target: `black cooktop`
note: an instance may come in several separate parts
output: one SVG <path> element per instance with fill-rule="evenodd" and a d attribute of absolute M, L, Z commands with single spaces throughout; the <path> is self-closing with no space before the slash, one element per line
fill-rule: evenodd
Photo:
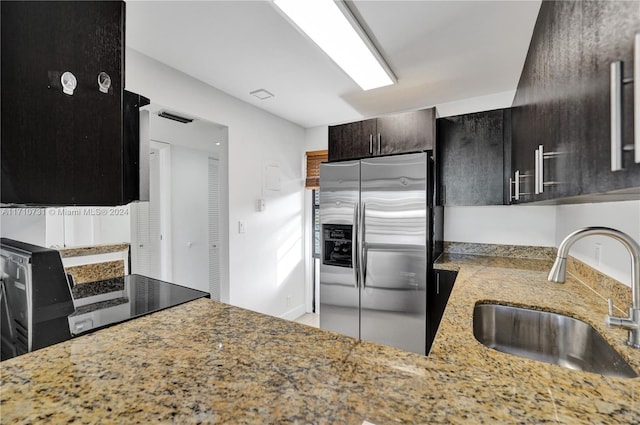
<path fill-rule="evenodd" d="M 76 336 L 171 307 L 193 300 L 209 296 L 208 293 L 155 279 L 140 275 L 133 275 L 77 285 L 72 289 L 76 311 L 68 317 L 71 334 Z"/>

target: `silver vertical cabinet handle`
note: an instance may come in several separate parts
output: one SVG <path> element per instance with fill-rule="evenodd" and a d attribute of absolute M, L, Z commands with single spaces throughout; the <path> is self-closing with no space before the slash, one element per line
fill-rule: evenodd
<path fill-rule="evenodd" d="M 365 238 L 366 228 L 365 216 L 366 212 L 366 205 L 363 201 L 360 212 L 359 227 L 360 225 L 359 234 L 359 246 L 358 246 L 360 255 L 359 260 L 359 267 L 361 275 L 361 279 L 360 280 L 362 288 L 366 288 L 366 277 L 367 261 L 366 242 Z"/>
<path fill-rule="evenodd" d="M 514 178 L 510 178 L 509 181 L 509 199 L 514 201 L 518 201 L 520 197 L 519 182 L 519 178 L 520 178 L 518 169 L 514 173 Z"/>
<path fill-rule="evenodd" d="M 539 159 L 538 155 L 538 151 L 536 148 L 534 155 L 534 162 L 535 160 L 534 167 L 534 192 L 536 195 L 539 194 L 538 178 L 537 174 L 538 172 L 539 162 L 538 164 Z"/>
<path fill-rule="evenodd" d="M 634 86 L 634 150 L 635 148 L 634 157 L 635 163 L 640 163 L 640 33 L 635 35 L 634 46 L 634 70 L 633 74 Z"/>
<path fill-rule="evenodd" d="M 509 202 L 514 199 L 513 191 L 513 187 L 514 183 L 513 178 L 510 177 L 509 180 Z"/>
<path fill-rule="evenodd" d="M 354 207 L 353 221 L 352 234 L 352 239 L 351 241 L 352 245 L 351 249 L 352 249 L 351 258 L 354 277 L 355 283 L 354 285 L 357 289 L 359 286 L 359 279 L 358 272 L 359 274 L 358 259 L 357 255 L 358 251 L 358 238 L 359 216 L 358 211 L 359 213 L 358 203 L 356 203 Z"/>
<path fill-rule="evenodd" d="M 634 38 L 634 62 L 633 77 L 624 79 L 621 61 L 611 62 L 610 97 L 611 121 L 611 171 L 618 171 L 623 169 L 622 156 L 623 151 L 630 150 L 634 150 L 634 163 L 640 163 L 640 106 L 639 102 L 640 96 L 640 34 L 636 34 Z M 633 144 L 623 145 L 622 108 L 623 110 L 622 97 L 622 88 L 624 84 L 629 84 L 634 83 L 634 140 Z"/>
<path fill-rule="evenodd" d="M 438 273 L 436 273 L 436 294 L 439 295 L 440 293 L 440 274 Z"/>
<path fill-rule="evenodd" d="M 378 155 L 382 154 L 381 153 L 381 134 L 379 133 L 377 134 L 378 148 Z"/>
<path fill-rule="evenodd" d="M 539 182 L 540 182 L 539 175 L 540 162 L 539 149 L 536 149 L 534 153 L 534 163 L 535 161 L 534 168 L 534 192 L 536 195 L 541 193 L 540 185 Z"/>
<path fill-rule="evenodd" d="M 372 155 L 373 153 L 373 136 L 374 135 L 370 134 L 369 143 L 369 154 Z"/>
<path fill-rule="evenodd" d="M 544 191 L 544 158 L 545 158 L 543 145 L 539 145 L 538 150 L 538 182 L 539 194 L 542 194 Z"/>
<path fill-rule="evenodd" d="M 611 129 L 611 171 L 618 171 L 622 169 L 622 81 L 622 62 L 616 61 L 611 64 L 610 97 Z"/>

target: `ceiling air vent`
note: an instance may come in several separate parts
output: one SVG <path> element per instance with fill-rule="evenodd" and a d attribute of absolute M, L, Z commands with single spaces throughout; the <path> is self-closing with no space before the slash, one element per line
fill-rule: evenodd
<path fill-rule="evenodd" d="M 193 119 L 184 117 L 171 113 L 165 111 L 161 111 L 163 112 L 158 113 L 158 116 L 168 119 L 176 121 L 185 124 L 190 123 L 194 120 Z"/>
<path fill-rule="evenodd" d="M 274 94 L 264 89 L 259 89 L 257 90 L 252 91 L 248 94 L 252 95 L 261 100 L 263 100 L 274 97 Z"/>

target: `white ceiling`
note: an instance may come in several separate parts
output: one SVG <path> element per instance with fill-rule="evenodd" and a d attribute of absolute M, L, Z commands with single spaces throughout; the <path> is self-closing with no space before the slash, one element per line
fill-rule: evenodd
<path fill-rule="evenodd" d="M 245 1 L 129 1 L 127 5 L 126 30 L 126 45 L 246 102 L 305 127 L 340 123 L 383 114 L 413 109 L 516 89 L 541 1 L 440 1 L 358 0 L 347 3 L 397 77 L 398 84 L 364 92 L 312 42 L 289 23 L 269 0 Z M 259 100 L 248 93 L 263 88 L 276 95 L 273 99 Z"/>

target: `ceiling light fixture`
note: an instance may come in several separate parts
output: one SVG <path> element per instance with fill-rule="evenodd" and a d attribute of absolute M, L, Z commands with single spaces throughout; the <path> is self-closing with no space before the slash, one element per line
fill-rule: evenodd
<path fill-rule="evenodd" d="M 368 90 L 393 84 L 397 81 L 395 76 L 346 5 L 342 0 L 274 0 L 274 4 L 303 32 L 311 39 L 364 90 Z"/>

